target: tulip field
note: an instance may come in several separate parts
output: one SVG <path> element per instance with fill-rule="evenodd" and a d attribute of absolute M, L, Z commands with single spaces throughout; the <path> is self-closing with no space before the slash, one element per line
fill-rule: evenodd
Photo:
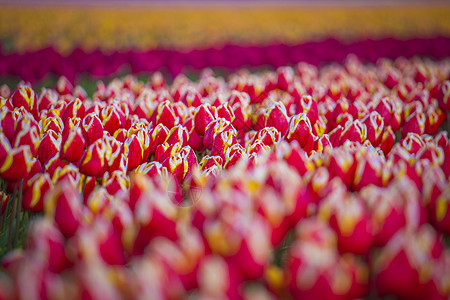
<path fill-rule="evenodd" d="M 131 76 L 115 79 L 108 84 L 98 81 L 92 97 L 62 76 L 54 87 L 36 91 L 25 82 L 12 89 L 4 84 L 1 89 L 0 175 L 2 182 L 2 251 L 9 251 L 24 241 L 21 248 L 3 256 L 0 292 L 1 299 L 77 299 L 347 299 L 393 296 L 403 299 L 448 299 L 450 290 L 450 249 L 448 245 L 450 230 L 450 145 L 448 139 L 448 112 L 450 108 L 450 62 L 415 59 L 379 60 L 376 65 L 364 64 L 350 55 L 343 65 L 333 64 L 320 68 L 304 63 L 259 73 L 242 70 L 222 79 L 206 68 L 195 83 L 181 73 L 169 85 L 158 71 L 145 83 Z"/>
<path fill-rule="evenodd" d="M 404 4 L 380 5 L 330 4 L 286 1 L 280 4 L 227 0 L 229 5 L 199 2 L 178 6 L 170 1 L 152 6 L 140 1 L 126 5 L 105 0 L 90 1 L 78 0 L 59 5 L 0 4 L 0 300 L 32 299 L 97 300 L 141 299 L 160 300 L 251 300 L 450 299 L 450 22 L 448 5 Z"/>

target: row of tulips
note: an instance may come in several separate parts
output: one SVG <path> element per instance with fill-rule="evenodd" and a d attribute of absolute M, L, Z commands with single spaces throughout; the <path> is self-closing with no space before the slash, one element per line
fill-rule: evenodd
<path fill-rule="evenodd" d="M 334 39 L 330 39 L 294 44 L 271 44 L 260 46 L 252 46 L 229 44 L 223 46 L 189 50 L 183 50 L 168 48 L 151 49 L 146 51 L 142 50 L 114 51 L 110 52 L 99 50 L 87 51 L 80 48 L 74 49 L 71 53 L 63 55 L 51 47 L 33 51 L 9 53 L 0 49 L 0 75 L 10 76 L 15 75 L 26 81 L 38 82 L 50 74 L 67 77 L 71 82 L 75 81 L 80 74 L 87 74 L 99 78 L 107 76 L 114 76 L 125 71 L 136 73 L 162 71 L 166 71 L 174 76 L 186 70 L 200 70 L 208 67 L 221 68 L 227 70 L 234 70 L 245 67 L 258 67 L 264 65 L 276 67 L 303 62 L 318 65 L 334 61 L 343 62 L 348 54 L 352 53 L 358 56 L 362 61 L 375 62 L 380 58 L 387 57 L 393 59 L 401 56 L 410 57 L 416 55 L 427 56 L 438 60 L 447 58 L 450 45 L 450 38 L 441 36 L 430 38 L 419 38 L 403 40 L 391 38 L 359 40 L 354 42 L 348 43 Z"/>
<path fill-rule="evenodd" d="M 61 77 L 54 89 L 44 89 L 38 94 L 25 82 L 13 90 L 6 86 L 0 87 L 0 175 L 4 184 L 2 195 L 2 219 L 16 221 L 22 210 L 39 214 L 30 223 L 23 249 L 11 252 L 1 260 L 4 273 L 0 278 L 0 297 L 7 299 L 118 299 L 122 298 L 165 299 L 347 299 L 391 295 L 404 299 L 447 299 L 450 294 L 450 251 L 443 241 L 450 232 L 450 145 L 446 131 L 442 131 L 450 106 L 450 64 L 446 61 L 424 61 L 416 59 L 381 60 L 375 65 L 363 65 L 354 57 L 349 57 L 343 65 L 331 65 L 320 69 L 304 63 L 254 75 L 243 69 L 226 79 L 215 77 L 211 70 L 205 69 L 196 83 L 179 74 L 169 87 L 160 73 L 153 74 L 148 83 L 139 82 L 132 76 L 114 80 L 107 85 L 100 81 L 91 99 L 82 88 Z"/>

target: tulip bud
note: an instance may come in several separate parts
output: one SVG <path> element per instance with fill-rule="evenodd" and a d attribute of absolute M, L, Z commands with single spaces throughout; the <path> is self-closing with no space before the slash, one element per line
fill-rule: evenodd
<path fill-rule="evenodd" d="M 46 218 L 37 218 L 29 229 L 29 239 L 26 244 L 26 250 L 40 256 L 43 261 L 48 265 L 46 266 L 50 272 L 59 273 L 65 270 L 71 266 L 71 263 L 66 255 L 65 242 L 64 237 L 52 221 Z"/>
<path fill-rule="evenodd" d="M 237 143 L 227 148 L 226 153 L 225 151 L 225 156 L 223 168 L 227 169 L 233 166 L 242 158 L 246 158 L 247 154 L 245 150 L 240 144 Z"/>
<path fill-rule="evenodd" d="M 205 132 L 205 129 L 208 125 L 210 123 L 214 120 L 214 118 L 211 107 L 209 104 L 202 104 L 195 109 L 194 114 L 194 120 L 195 130 L 198 135 L 203 136 Z"/>
<path fill-rule="evenodd" d="M 235 119 L 235 115 L 233 110 L 229 104 L 227 103 L 222 103 L 222 104 L 216 107 L 214 111 L 214 117 L 215 119 L 219 118 L 223 118 L 232 123 Z"/>
<path fill-rule="evenodd" d="M 113 135 L 119 128 L 123 128 L 125 125 L 125 117 L 119 108 L 118 108 L 114 105 L 110 105 L 102 109 L 101 113 L 101 117 L 104 130 L 108 131 L 109 133 Z"/>
<path fill-rule="evenodd" d="M 289 128 L 289 122 L 285 106 L 281 103 L 276 103 L 269 107 L 264 114 L 265 120 L 265 126 L 270 127 L 275 127 L 279 132 L 280 130 L 281 135 L 284 135 Z"/>
<path fill-rule="evenodd" d="M 284 154 L 284 158 L 288 164 L 296 169 L 299 175 L 303 176 L 305 173 L 314 169 L 314 165 L 309 159 L 307 156 L 306 152 L 302 149 L 300 148 L 297 142 L 293 142 L 291 145 L 290 149 Z"/>
<path fill-rule="evenodd" d="M 100 139 L 89 145 L 83 154 L 80 160 L 79 165 L 80 172 L 86 175 L 96 177 L 98 178 L 103 176 L 107 169 L 107 163 L 105 160 L 105 143 Z"/>
<path fill-rule="evenodd" d="M 385 162 L 383 161 L 384 157 L 382 158 L 376 154 L 373 150 L 368 150 L 366 151 L 357 152 L 356 157 L 356 164 L 355 174 L 352 186 L 354 190 L 359 190 L 365 186 L 372 184 L 379 186 L 383 186 L 383 169 Z"/>
<path fill-rule="evenodd" d="M 426 114 L 426 119 L 425 132 L 428 134 L 434 135 L 438 132 L 439 128 L 442 124 L 445 119 L 445 115 L 443 111 L 441 109 L 437 108 L 429 107 Z"/>
<path fill-rule="evenodd" d="M 125 173 L 121 171 L 117 170 L 118 171 L 114 171 L 110 174 L 106 173 L 102 180 L 102 185 L 110 195 L 114 195 L 121 191 L 127 192 L 129 185 L 129 180 Z"/>
<path fill-rule="evenodd" d="M 131 179 L 130 192 L 130 200 L 134 201 L 129 205 L 134 206 L 135 219 L 139 227 L 138 233 L 134 242 L 134 246 L 133 253 L 137 254 L 142 253 L 152 238 L 156 236 L 164 236 L 173 240 L 177 238 L 176 225 L 176 220 L 177 210 L 175 204 L 170 199 L 167 194 L 168 190 L 164 191 L 157 189 L 151 180 L 142 175 L 134 174 Z"/>
<path fill-rule="evenodd" d="M 251 117 L 250 99 L 248 93 L 242 92 L 233 91 L 228 101 L 229 105 L 232 107 L 235 117 L 234 121 L 232 123 L 233 127 L 237 130 L 246 130 L 250 129 L 251 125 Z"/>
<path fill-rule="evenodd" d="M 107 163 L 108 167 L 108 172 L 111 173 L 117 170 L 127 169 L 126 162 L 127 164 L 127 160 L 123 153 L 122 143 L 112 137 L 104 137 L 103 139 L 105 146 L 105 159 Z"/>
<path fill-rule="evenodd" d="M 139 174 L 146 175 L 151 178 L 153 178 L 159 176 L 167 176 L 168 174 L 167 168 L 165 167 L 160 163 L 156 161 L 151 161 L 153 162 L 148 162 L 140 165 L 139 167 L 134 170 L 134 172 Z"/>
<path fill-rule="evenodd" d="M 338 248 L 341 253 L 345 253 L 347 252 L 359 255 L 367 254 L 371 247 L 374 239 L 374 226 L 370 215 L 363 204 L 361 200 L 351 196 L 347 196 L 345 199 L 339 200 L 339 202 L 335 204 L 334 210 L 331 214 L 330 220 L 330 224 L 337 234 Z"/>
<path fill-rule="evenodd" d="M 201 105 L 201 95 L 195 88 L 189 87 L 184 91 L 184 93 L 180 100 L 183 103 L 187 106 L 190 107 L 197 107 Z"/>
<path fill-rule="evenodd" d="M 204 147 L 203 146 L 203 137 L 199 136 L 195 130 L 195 126 L 194 121 L 192 117 L 191 117 L 187 119 L 183 125 L 185 126 L 188 132 L 188 140 L 187 144 L 193 149 L 198 152 L 203 151 Z"/>
<path fill-rule="evenodd" d="M 179 119 L 175 114 L 174 110 L 170 102 L 171 101 L 166 100 L 166 101 L 160 103 L 157 108 L 154 112 L 153 114 L 154 118 L 154 124 L 162 124 L 168 128 L 170 129 L 171 128 L 179 124 Z"/>
<path fill-rule="evenodd" d="M 76 98 L 76 99 L 67 104 L 63 114 L 62 113 L 61 119 L 64 121 L 68 119 L 69 118 L 77 117 L 81 119 L 84 118 L 85 114 L 85 108 L 83 103 L 80 99 Z"/>
<path fill-rule="evenodd" d="M 290 85 L 293 83 L 294 79 L 294 72 L 292 68 L 290 67 L 281 67 L 277 69 L 277 87 L 282 90 L 287 91 Z"/>
<path fill-rule="evenodd" d="M 276 128 L 272 127 L 266 127 L 256 133 L 255 140 L 260 140 L 264 145 L 271 146 L 277 145 L 280 141 L 281 137 L 280 133 Z"/>
<path fill-rule="evenodd" d="M 83 133 L 88 146 L 92 144 L 97 140 L 103 137 L 103 127 L 101 122 L 97 115 L 94 113 L 89 113 L 83 118 L 82 125 Z"/>
<path fill-rule="evenodd" d="M 187 129 L 182 125 L 179 125 L 175 126 L 171 129 L 166 141 L 169 145 L 172 145 L 176 143 L 180 143 L 182 146 L 186 146 L 188 142 L 189 135 Z"/>
<path fill-rule="evenodd" d="M 33 212 L 42 212 L 44 208 L 44 198 L 46 193 L 52 186 L 51 177 L 46 173 L 40 173 L 35 175 L 29 180 L 27 184 L 22 201 L 22 205 L 24 209 Z"/>
<path fill-rule="evenodd" d="M 346 125 L 341 137 L 341 143 L 346 141 L 348 140 L 354 142 L 362 143 L 366 140 L 367 136 L 367 130 L 366 125 L 364 125 L 360 120 L 356 120 L 351 123 Z"/>
<path fill-rule="evenodd" d="M 220 169 L 221 169 L 223 164 L 223 160 L 221 156 L 211 156 L 207 155 L 203 157 L 199 164 L 199 167 L 203 170 L 205 170 L 214 166 L 216 166 Z"/>
<path fill-rule="evenodd" d="M 133 136 L 128 137 L 123 144 L 123 153 L 127 160 L 128 166 L 128 170 L 132 170 L 136 168 L 141 162 L 143 160 L 143 156 L 144 152 L 143 146 L 136 135 L 131 135 Z"/>
<path fill-rule="evenodd" d="M 208 125 L 205 130 L 205 134 L 203 139 L 203 143 L 206 148 L 211 148 L 213 143 L 216 136 L 222 132 L 235 130 L 231 123 L 224 119 L 220 118 L 215 120 Z"/>
<path fill-rule="evenodd" d="M 56 84 L 56 91 L 61 95 L 67 95 L 72 94 L 73 89 L 73 85 L 72 84 L 65 76 L 60 76 Z"/>
<path fill-rule="evenodd" d="M 333 147 L 331 144 L 331 143 L 327 134 L 325 134 L 321 136 L 322 137 L 316 139 L 315 142 L 314 147 L 314 151 L 321 153 L 325 152 L 328 149 L 332 149 Z"/>
<path fill-rule="evenodd" d="M 406 120 L 405 124 L 403 125 L 402 132 L 402 137 L 404 138 L 409 133 L 416 133 L 420 135 L 424 134 L 425 130 L 425 126 L 426 118 L 424 113 L 420 112 L 418 113 L 414 113 L 409 116 Z"/>
<path fill-rule="evenodd" d="M 305 113 L 312 125 L 314 125 L 319 117 L 318 112 L 318 106 L 316 101 L 309 95 L 306 95 L 301 97 L 299 101 L 299 105 L 297 106 L 296 113 Z"/>
<path fill-rule="evenodd" d="M 309 139 L 313 139 L 311 124 L 305 113 L 301 113 L 292 117 L 289 124 L 289 131 L 287 132 L 286 139 L 289 142 L 296 140 L 303 149 L 307 144 Z"/>
<path fill-rule="evenodd" d="M 30 87 L 22 85 L 18 87 L 11 97 L 11 101 L 14 107 L 24 107 L 26 111 L 33 113 L 33 114 L 37 112 L 37 107 L 36 96 L 34 90 Z"/>
<path fill-rule="evenodd" d="M 153 130 L 150 136 L 150 142 L 149 153 L 154 154 L 156 150 L 157 146 L 165 142 L 170 132 L 168 128 L 162 124 L 158 124 Z"/>
<path fill-rule="evenodd" d="M 38 161 L 33 157 L 30 147 L 28 145 L 24 145 L 17 148 L 13 148 L 7 153 L 6 157 L 2 163 L 1 161 L 0 172 L 0 176 L 4 179 L 11 181 L 14 181 L 27 178 L 32 170 L 33 165 Z"/>
<path fill-rule="evenodd" d="M 116 140 L 122 143 L 123 143 L 128 136 L 128 134 L 127 130 L 123 128 L 120 128 L 116 130 L 113 135 Z"/>
<path fill-rule="evenodd" d="M 424 141 L 422 139 L 418 134 L 409 132 L 407 135 L 401 142 L 402 147 L 407 150 L 410 154 L 416 155 L 425 145 Z"/>
<path fill-rule="evenodd" d="M 71 129 L 66 138 L 62 139 L 62 147 L 60 153 L 60 158 L 76 164 L 80 159 L 85 149 L 86 143 L 82 131 L 80 127 L 76 127 Z"/>
<path fill-rule="evenodd" d="M 62 181 L 47 193 L 44 203 L 45 215 L 53 219 L 65 237 L 71 237 L 76 233 L 81 222 L 82 212 L 81 214 L 82 202 L 79 193 L 77 193 L 74 187 L 66 181 Z"/>
<path fill-rule="evenodd" d="M 227 149 L 233 145 L 237 143 L 236 134 L 237 133 L 233 130 L 229 130 L 227 131 L 223 131 L 219 133 L 219 132 L 215 135 L 211 150 L 211 155 L 213 156 L 217 156 L 224 157 L 224 155 Z"/>
<path fill-rule="evenodd" d="M 375 285 L 379 296 L 389 295 L 393 295 L 400 298 L 419 298 L 426 297 L 425 292 L 425 287 L 431 279 L 431 270 L 434 260 L 431 254 L 435 246 L 436 234 L 433 229 L 427 226 L 422 226 L 416 234 L 405 230 L 399 231 L 381 251 L 378 256 L 374 259 L 374 271 L 376 275 Z"/>
<path fill-rule="evenodd" d="M 16 139 L 14 145 L 15 149 L 16 148 L 23 145 L 28 145 L 30 148 L 31 152 L 33 156 L 37 156 L 40 142 L 39 134 L 38 129 L 34 126 L 30 127 L 29 125 L 26 125 L 23 129 L 16 134 Z"/>
<path fill-rule="evenodd" d="M 328 133 L 329 139 L 333 147 L 338 147 L 340 144 L 341 146 L 341 140 L 343 129 L 343 127 L 339 125 L 338 126 Z M 342 141 L 343 142 L 344 142 L 343 138 Z"/>
<path fill-rule="evenodd" d="M 362 121 L 362 123 L 366 126 L 367 130 L 367 138 L 371 143 L 374 147 L 377 147 L 380 143 L 382 139 L 384 128 L 384 122 L 381 116 L 375 111 L 366 116 Z"/>
<path fill-rule="evenodd" d="M 446 111 L 450 110 L 450 80 L 447 80 L 440 84 L 440 85 L 438 89 L 437 100 L 438 100 L 439 108 L 440 108 L 444 111 Z"/>

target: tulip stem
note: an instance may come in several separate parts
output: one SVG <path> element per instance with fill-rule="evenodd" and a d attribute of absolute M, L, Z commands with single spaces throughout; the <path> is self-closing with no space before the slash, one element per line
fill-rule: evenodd
<path fill-rule="evenodd" d="M 15 217 L 17 198 L 16 200 L 17 194 L 17 182 L 14 186 L 14 188 L 12 200 L 12 210 L 9 221 L 8 240 L 7 245 L 7 249 L 9 252 L 12 248 L 12 233 L 14 221 L 14 215 Z"/>
<path fill-rule="evenodd" d="M 8 212 L 8 206 L 9 200 L 6 204 L 4 212 L 3 210 L 2 212 L 3 204 L 3 200 L 1 204 L 2 206 L 2 207 L 0 207 L 1 216 L 0 219 L 0 232 L 3 232 L 4 225 L 4 221 Z M 5 192 L 4 186 L 4 182 L 1 178 L 0 180 L 0 192 Z"/>
<path fill-rule="evenodd" d="M 84 200 L 84 193 L 87 181 L 87 175 L 85 175 L 82 183 L 81 195 Z"/>
<path fill-rule="evenodd" d="M 21 222 L 22 203 L 23 185 L 23 177 L 20 181 L 18 199 L 17 198 L 16 224 L 14 238 L 13 246 L 16 247 L 18 239 Z"/>

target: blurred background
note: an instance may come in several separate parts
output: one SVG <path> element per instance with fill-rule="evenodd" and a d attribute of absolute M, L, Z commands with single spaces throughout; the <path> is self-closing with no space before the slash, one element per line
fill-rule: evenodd
<path fill-rule="evenodd" d="M 411 57 L 415 55 L 441 59 L 450 55 L 450 6 L 448 1 L 344 1 L 340 0 L 314 1 L 266 1 L 248 0 L 208 1 L 204 0 L 190 1 L 177 0 L 157 1 L 62 0 L 57 1 L 0 0 L 0 83 L 13 84 L 21 79 L 36 85 L 52 83 L 60 75 L 66 76 L 70 81 L 80 83 L 132 73 L 143 77 L 158 69 L 171 78 L 181 72 L 192 74 L 208 66 L 224 73 L 241 68 L 268 68 L 292 64 L 303 61 L 317 65 L 334 61 L 340 62 L 350 53 L 354 53 L 363 61 L 374 62 L 380 57 L 394 58 L 401 56 Z"/>

